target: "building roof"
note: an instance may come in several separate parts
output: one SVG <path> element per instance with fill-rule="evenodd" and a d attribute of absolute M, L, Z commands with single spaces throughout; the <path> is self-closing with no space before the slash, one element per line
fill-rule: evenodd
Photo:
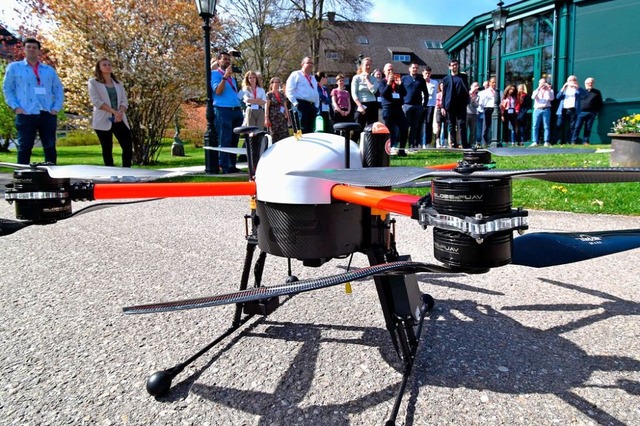
<path fill-rule="evenodd" d="M 340 38 L 343 42 L 344 46 L 330 46 L 325 42 L 320 57 L 319 65 L 316 69 L 330 74 L 340 72 L 346 75 L 353 75 L 356 69 L 358 57 L 371 57 L 373 68 L 382 69 L 386 63 L 392 63 L 398 72 L 406 73 L 410 62 L 415 61 L 422 66 L 429 65 L 432 69 L 434 77 L 443 76 L 448 72 L 448 56 L 442 48 L 442 43 L 458 31 L 461 26 L 428 25 L 362 22 L 352 23 L 341 21 L 329 21 L 324 24 L 341 34 Z M 410 56 L 408 61 L 393 61 L 393 54 L 402 54 Z"/>

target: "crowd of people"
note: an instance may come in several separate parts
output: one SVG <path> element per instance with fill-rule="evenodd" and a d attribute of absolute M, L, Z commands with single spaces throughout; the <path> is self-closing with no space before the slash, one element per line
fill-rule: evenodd
<path fill-rule="evenodd" d="M 571 75 L 555 95 L 551 86 L 543 77 L 529 96 L 526 84 L 507 85 L 501 93 L 497 88 L 495 78 L 479 83 L 469 81 L 456 59 L 449 61 L 449 73 L 440 81 L 431 78 L 432 68 L 411 62 L 404 76 L 390 62 L 375 70 L 369 57 L 362 58 L 348 90 L 342 73 L 335 76 L 336 88 L 327 87 L 328 76 L 322 71 L 314 73 L 313 58 L 304 57 L 299 68 L 289 75 L 285 83 L 278 77 L 271 78 L 267 91 L 263 86 L 261 73 L 254 71 L 246 71 L 239 85 L 229 52 L 220 52 L 213 63 L 210 82 L 213 93 L 214 122 L 219 146 L 236 148 L 240 138 L 232 129 L 241 126 L 254 126 L 269 132 L 274 143 L 288 137 L 290 128 L 306 133 L 317 131 L 332 132 L 334 123 L 355 121 L 363 129 L 380 120 L 389 128 L 392 150 L 400 156 L 427 146 L 454 147 L 488 146 L 492 138 L 492 119 L 497 105 L 501 131 L 498 146 L 505 144 L 515 146 L 561 143 L 578 143 L 580 132 L 584 126 L 582 142 L 588 145 L 594 121 L 604 102 L 592 76 L 586 79 L 584 88 L 580 87 L 576 76 Z M 15 111 L 18 136 L 18 163 L 28 164 L 37 133 L 44 149 L 45 161 L 56 164 L 55 142 L 58 111 L 62 110 L 64 98 L 63 87 L 55 70 L 39 61 L 41 44 L 34 38 L 24 41 L 25 59 L 8 65 L 3 86 L 6 102 Z M 93 75 L 88 81 L 88 93 L 93 109 L 92 125 L 101 143 L 104 165 L 113 166 L 113 135 L 122 147 L 122 166 L 130 168 L 132 161 L 132 137 L 126 114 L 128 104 L 126 90 L 113 71 L 111 61 L 103 56 L 96 63 Z M 219 152 L 220 173 L 237 173 L 236 155 Z M 552 129 L 552 108 L 557 104 L 555 124 Z M 352 139 L 360 138 L 357 131 Z"/>
<path fill-rule="evenodd" d="M 381 121 L 389 128 L 393 153 L 403 157 L 421 147 L 454 147 L 489 146 L 493 138 L 492 119 L 497 105 L 500 134 L 496 136 L 497 146 L 536 146 L 540 143 L 546 145 L 578 142 L 580 133 L 584 126 L 583 143 L 588 144 L 594 120 L 603 105 L 602 95 L 594 86 L 594 79 L 590 77 L 585 82 L 586 89 L 579 88 L 576 76 L 571 76 L 555 98 L 551 87 L 544 78 L 540 80 L 539 87 L 529 95 L 526 84 L 508 85 L 501 91 L 497 90 L 495 77 L 483 82 L 469 82 L 466 74 L 459 71 L 459 63 L 455 58 L 449 62 L 449 73 L 440 81 L 431 78 L 432 70 L 428 65 L 421 72 L 419 63 L 411 62 L 404 76 L 397 72 L 391 63 L 385 64 L 382 69 L 374 69 L 370 57 L 362 58 L 349 87 L 345 87 L 345 75 L 339 74 L 335 77 L 336 87 L 331 90 L 327 89 L 327 75 L 323 72 L 313 73 L 314 64 L 311 58 L 305 57 L 301 64 L 301 69 L 290 73 L 286 83 L 285 96 L 291 107 L 293 127 L 305 133 L 316 131 L 330 132 L 334 123 L 354 121 L 363 129 L 377 121 Z M 551 123 L 551 106 L 557 104 L 557 119 Z M 322 117 L 320 129 L 315 119 L 318 115 Z M 356 141 L 359 135 L 357 131 L 353 137 Z"/>

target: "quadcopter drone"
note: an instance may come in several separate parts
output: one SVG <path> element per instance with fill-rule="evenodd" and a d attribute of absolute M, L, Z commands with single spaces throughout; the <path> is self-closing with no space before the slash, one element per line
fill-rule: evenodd
<path fill-rule="evenodd" d="M 343 284 L 366 277 L 373 277 L 384 320 L 393 345 L 403 365 L 403 375 L 387 425 L 394 425 L 417 353 L 425 317 L 434 304 L 434 298 L 421 292 L 415 274 L 452 272 L 478 274 L 510 264 L 534 267 L 546 267 L 581 261 L 640 247 L 640 229 L 583 233 L 531 233 L 514 237 L 514 233 L 523 234 L 529 227 L 527 210 L 512 207 L 511 187 L 512 179 L 533 178 L 562 183 L 595 183 L 640 182 L 640 168 L 572 168 L 525 170 L 497 170 L 491 159 L 492 150 L 463 150 L 463 160 L 440 168 L 389 167 L 388 128 L 377 124 L 370 138 L 363 137 L 359 144 L 350 140 L 350 132 L 360 129 L 357 123 L 341 123 L 334 126 L 342 135 L 317 133 L 294 136 L 271 144 L 269 135 L 255 127 L 241 127 L 233 130 L 246 138 L 245 148 L 211 148 L 233 154 L 247 154 L 248 182 L 182 183 L 144 182 L 161 177 L 169 177 L 177 172 L 85 166 L 23 165 L 0 164 L 14 167 L 13 182 L 6 187 L 5 200 L 14 204 L 17 220 L 0 219 L 0 237 L 30 226 L 51 224 L 95 209 L 109 207 L 117 203 L 95 204 L 73 213 L 72 201 L 117 200 L 133 199 L 137 202 L 172 197 L 250 196 L 250 212 L 245 216 L 247 249 L 239 287 L 237 292 L 207 297 L 124 307 L 124 314 L 143 314 L 236 304 L 230 328 L 184 362 L 150 375 L 145 386 L 150 395 L 159 396 L 169 391 L 173 380 L 184 368 L 238 330 L 255 316 L 268 316 L 280 306 L 280 297 Z M 432 228 L 434 257 L 442 264 L 415 262 L 397 250 L 394 213 L 414 219 L 422 229 Z M 371 266 L 323 278 L 300 280 L 292 274 L 291 260 L 300 260 L 305 267 L 317 267 L 334 259 L 347 258 L 357 253 L 365 254 Z M 262 277 L 267 254 L 288 259 L 288 278 L 280 285 L 262 286 Z M 425 187 L 423 197 L 393 192 L 392 187 Z M 544 151 L 516 149 L 519 154 Z M 508 147 L 498 153 L 510 155 Z"/>

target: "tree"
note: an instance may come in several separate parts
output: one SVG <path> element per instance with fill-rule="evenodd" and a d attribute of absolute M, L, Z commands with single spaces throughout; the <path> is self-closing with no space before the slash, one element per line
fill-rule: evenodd
<path fill-rule="evenodd" d="M 201 21 L 192 2 L 185 0 L 156 0 L 152 2 L 141 2 L 134 0 L 115 0 L 104 2 L 95 2 L 91 0 L 23 0 L 37 12 L 56 24 L 45 33 L 61 79 L 65 88 L 65 109 L 89 117 L 91 109 L 87 89 L 87 80 L 92 76 L 96 62 L 102 57 L 107 57 L 113 62 L 115 75 L 124 82 L 129 98 L 128 114 L 133 139 L 135 164 L 149 164 L 156 160 L 164 131 L 170 124 L 179 106 L 184 100 L 200 96 L 204 91 L 203 55 Z"/>
<path fill-rule="evenodd" d="M 9 152 L 9 146 L 16 134 L 15 121 L 15 115 L 11 108 L 6 104 L 4 94 L 0 89 L 0 141 L 1 139 L 0 148 L 0 152 Z M 0 81 L 4 81 L 4 78 L 6 70 L 6 64 L 4 61 L 0 61 Z"/>
<path fill-rule="evenodd" d="M 295 57 L 294 63 L 297 67 L 300 58 L 296 56 L 297 47 L 300 43 L 296 38 L 297 32 L 296 28 L 289 26 L 293 19 L 291 13 L 287 8 L 288 0 L 236 0 L 224 9 L 224 17 L 233 32 L 229 32 L 229 43 L 242 51 L 243 55 L 243 63 L 250 69 L 261 72 L 266 83 L 271 76 L 291 70 L 290 58 Z"/>
<path fill-rule="evenodd" d="M 324 25 L 329 13 L 344 21 L 359 21 L 372 7 L 370 0 L 289 0 L 291 13 L 301 21 L 305 29 L 304 33 L 308 39 L 309 56 L 313 59 L 316 64 L 319 62 L 321 44 L 324 43 L 329 46 L 333 45 L 338 46 L 339 44 L 333 43 L 332 38 L 327 36 L 326 32 L 331 29 Z M 335 34 L 338 38 L 341 34 Z"/>

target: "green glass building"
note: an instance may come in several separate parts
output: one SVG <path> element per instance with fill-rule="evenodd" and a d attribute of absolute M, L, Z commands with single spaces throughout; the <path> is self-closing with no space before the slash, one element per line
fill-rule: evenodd
<path fill-rule="evenodd" d="M 460 61 L 461 69 L 467 72 L 470 81 L 482 82 L 496 75 L 496 63 L 500 60 L 498 86 L 501 90 L 507 85 L 525 83 L 530 94 L 540 78 L 545 77 L 557 92 L 569 75 L 576 75 L 583 88 L 586 77 L 595 78 L 595 87 L 601 91 L 605 102 L 604 107 L 594 125 L 591 143 L 610 143 L 607 136 L 614 121 L 624 115 L 640 112 L 640 21 L 640 0 L 525 0 L 501 6 L 508 12 L 506 28 L 503 32 L 501 43 L 497 43 L 491 11 L 474 18 L 442 44 L 450 58 L 456 58 Z"/>

